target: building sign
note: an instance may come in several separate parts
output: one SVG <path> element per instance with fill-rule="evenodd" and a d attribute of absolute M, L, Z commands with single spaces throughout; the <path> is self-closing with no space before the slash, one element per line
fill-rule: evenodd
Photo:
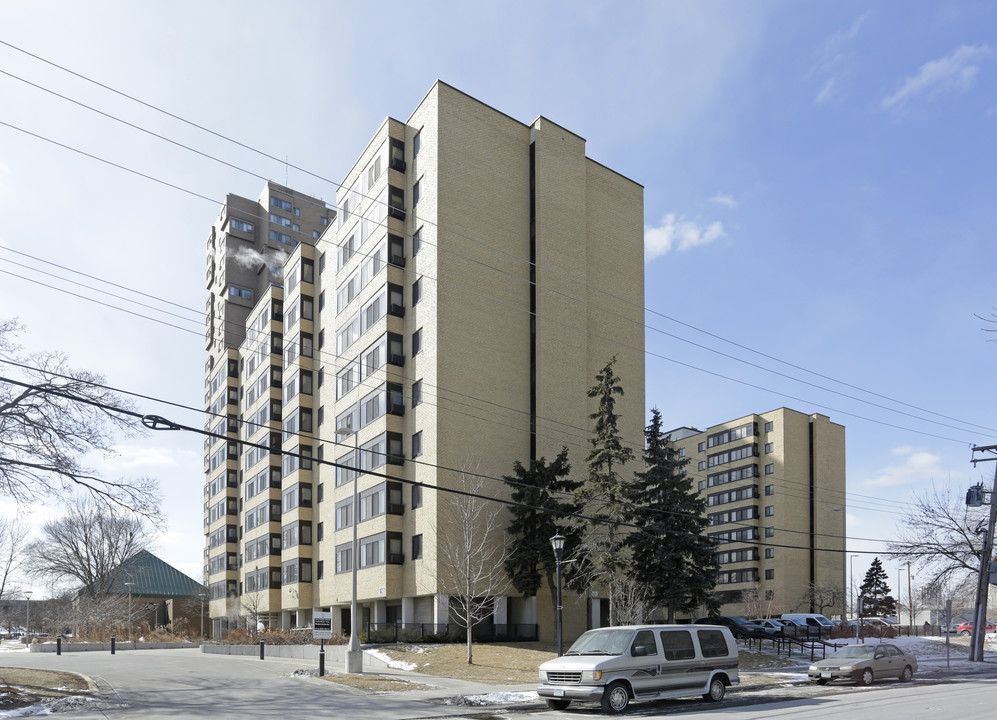
<path fill-rule="evenodd" d="M 331 612 L 314 611 L 313 614 L 313 639 L 331 639 L 332 635 L 332 616 Z"/>

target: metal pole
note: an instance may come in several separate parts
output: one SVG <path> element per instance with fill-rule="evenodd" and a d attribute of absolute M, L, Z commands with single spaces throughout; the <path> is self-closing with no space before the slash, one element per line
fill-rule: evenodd
<path fill-rule="evenodd" d="M 26 625 L 25 632 L 27 636 L 30 636 L 30 605 L 30 598 L 34 591 L 25 591 L 26 601 Z M 29 638 L 30 643 L 30 637 Z"/>
<path fill-rule="evenodd" d="M 981 554 L 981 563 L 978 586 L 975 619 L 969 661 L 984 662 L 984 639 L 986 631 L 986 608 L 988 600 L 989 581 L 988 574 L 989 562 L 993 555 L 993 537 L 995 525 L 997 521 L 997 503 L 995 499 L 993 490 L 997 488 L 997 471 L 995 471 L 994 486 L 990 494 L 990 510 L 988 524 Z"/>
<path fill-rule="evenodd" d="M 559 657 L 563 655 L 563 606 L 562 583 L 562 562 L 560 558 L 557 558 L 556 565 L 557 591 L 556 622 L 557 646 Z"/>
<path fill-rule="evenodd" d="M 325 645 L 325 640 L 323 637 L 320 641 L 319 662 L 319 674 L 320 678 L 325 676 L 325 662 L 326 658 Z"/>
<path fill-rule="evenodd" d="M 354 434 L 354 463 L 356 471 L 353 481 L 353 506 L 351 576 L 352 585 L 351 600 L 351 613 L 350 624 L 351 628 L 350 641 L 345 656 L 345 673 L 363 673 L 363 654 L 360 647 L 358 630 L 357 595 L 357 577 L 359 560 L 358 533 L 357 527 L 360 520 L 360 510 L 358 496 L 358 486 L 361 473 L 361 464 L 359 450 L 358 432 L 346 426 L 336 429 L 337 435 Z"/>

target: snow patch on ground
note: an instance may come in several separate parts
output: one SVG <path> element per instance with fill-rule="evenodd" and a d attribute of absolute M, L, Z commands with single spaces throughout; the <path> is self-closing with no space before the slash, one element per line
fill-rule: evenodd
<path fill-rule="evenodd" d="M 369 649 L 364 651 L 365 653 L 386 663 L 389 668 L 411 671 L 415 671 L 417 668 L 417 664 L 413 663 L 395 660 L 386 654 L 378 650 Z"/>
<path fill-rule="evenodd" d="M 6 711 L 0 711 L 0 718 L 13 718 L 49 715 L 50 713 L 49 709 L 44 706 L 39 704 Z"/>
<path fill-rule="evenodd" d="M 539 695 L 534 691 L 528 692 L 497 692 L 485 694 L 461 696 L 449 699 L 444 703 L 448 705 L 469 706 L 481 706 L 499 704 L 535 703 L 539 701 Z"/>

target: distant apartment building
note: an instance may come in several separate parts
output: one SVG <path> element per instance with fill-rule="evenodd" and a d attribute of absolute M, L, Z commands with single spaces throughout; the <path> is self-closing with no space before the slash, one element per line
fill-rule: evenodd
<path fill-rule="evenodd" d="M 446 625 L 452 617 L 439 538 L 452 530 L 445 510 L 463 470 L 486 478 L 485 495 L 509 497 L 498 477 L 511 474 L 513 462 L 555 456 L 563 445 L 583 445 L 594 404 L 585 393 L 612 355 L 627 393 L 618 403 L 624 436 L 640 443 L 644 426 L 643 201 L 641 186 L 585 156 L 585 140 L 541 116 L 526 125 L 438 81 L 406 121 L 386 119 L 343 178 L 332 205 L 270 182 L 256 202 L 230 195 L 208 238 L 207 426 L 227 439 L 208 437 L 205 444 L 205 570 L 213 632 L 217 635 L 251 617 L 273 627 L 309 627 L 314 610 L 331 611 L 334 629 Z M 550 597 L 523 597 L 508 589 L 485 622 L 510 637 L 552 637 Z M 598 623 L 604 599 L 578 598 L 564 617 L 568 637 Z M 351 578 L 356 566 L 358 618 L 350 618 Z"/>
<path fill-rule="evenodd" d="M 707 503 L 708 533 L 716 542 L 719 569 L 716 597 L 722 603 L 721 614 L 747 616 L 795 611 L 812 612 L 808 588 L 838 592 L 839 602 L 823 610 L 830 615 L 842 615 L 845 605 L 845 428 L 820 414 L 808 415 L 788 408 L 750 415 L 701 430 L 680 427 L 669 434 L 678 454 L 690 461 L 686 468 Z"/>

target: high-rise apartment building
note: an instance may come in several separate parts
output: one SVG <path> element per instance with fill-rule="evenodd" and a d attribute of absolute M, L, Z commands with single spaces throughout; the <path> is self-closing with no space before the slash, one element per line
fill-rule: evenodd
<path fill-rule="evenodd" d="M 708 505 L 709 535 L 717 541 L 717 557 L 720 568 L 716 590 L 722 614 L 754 617 L 791 611 L 842 614 L 845 601 L 845 428 L 820 414 L 807 415 L 785 407 L 765 413 L 753 414 L 711 427 L 704 431 L 682 427 L 669 434 L 678 455 L 690 460 L 686 468 Z M 833 591 L 837 601 L 826 607 L 812 607 L 812 600 L 830 597 Z"/>
<path fill-rule="evenodd" d="M 331 611 L 334 631 L 350 629 L 351 574 L 356 563 L 360 624 L 442 625 L 452 620 L 439 537 L 453 530 L 445 510 L 453 496 L 438 488 L 461 488 L 461 473 L 484 477 L 482 495 L 508 497 L 500 476 L 510 474 L 514 462 L 554 456 L 567 444 L 577 467 L 582 465 L 595 402 L 586 396 L 598 370 L 613 356 L 627 394 L 617 402 L 623 434 L 639 452 L 644 426 L 643 203 L 641 186 L 586 157 L 584 139 L 542 117 L 526 125 L 438 81 L 405 122 L 389 118 L 378 128 L 336 191 L 335 211 L 315 199 L 269 183 L 258 203 L 230 196 L 209 238 L 209 314 L 206 406 L 213 412 L 209 425 L 230 439 L 206 441 L 205 564 L 213 629 L 219 633 L 250 616 L 275 627 L 309 626 L 315 610 Z M 510 589 L 495 601 L 489 624 L 552 638 L 550 599 L 523 598 Z M 581 632 L 600 612 L 599 597 L 578 599 L 565 615 L 566 634 Z M 271 262 L 286 249 L 286 262 Z"/>

